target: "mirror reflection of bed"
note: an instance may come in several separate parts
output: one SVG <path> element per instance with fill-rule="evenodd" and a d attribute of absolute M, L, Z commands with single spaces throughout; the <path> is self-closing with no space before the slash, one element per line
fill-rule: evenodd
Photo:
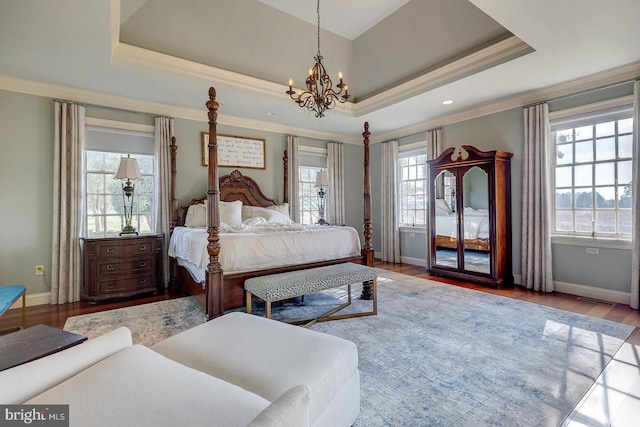
<path fill-rule="evenodd" d="M 437 177 L 435 183 L 435 207 L 436 245 L 435 261 L 438 265 L 457 269 L 461 267 L 465 270 L 481 273 L 490 274 L 490 242 L 488 206 L 489 202 L 488 174 L 477 165 L 464 172 L 462 179 L 462 194 L 456 194 L 456 176 L 452 171 L 444 170 Z M 461 260 L 459 260 L 457 236 L 464 236 L 464 242 Z"/>

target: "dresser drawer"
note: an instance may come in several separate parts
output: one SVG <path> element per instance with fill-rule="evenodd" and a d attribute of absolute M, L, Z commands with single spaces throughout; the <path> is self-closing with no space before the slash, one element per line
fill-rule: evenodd
<path fill-rule="evenodd" d="M 97 291 L 100 295 L 121 294 L 125 294 L 134 291 L 143 290 L 145 289 L 154 290 L 155 286 L 153 274 L 149 274 L 136 277 L 121 279 L 110 279 L 98 280 L 97 285 Z"/>
<path fill-rule="evenodd" d="M 136 273 L 144 273 L 145 271 L 152 272 L 154 264 L 153 258 L 147 258 L 143 259 L 137 259 L 125 261 L 113 262 L 98 262 L 98 276 L 127 273 L 131 272 Z"/>
<path fill-rule="evenodd" d="M 153 252 L 153 244 L 147 241 L 137 241 L 123 242 L 117 241 L 119 242 L 101 242 L 96 245 L 96 255 L 97 259 L 104 258 L 126 256 L 144 255 L 145 254 L 151 255 Z M 120 240 L 127 240 L 124 238 Z"/>

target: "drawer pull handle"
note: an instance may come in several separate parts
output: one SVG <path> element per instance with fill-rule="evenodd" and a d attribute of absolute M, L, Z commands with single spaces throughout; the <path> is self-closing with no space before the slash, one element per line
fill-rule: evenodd
<path fill-rule="evenodd" d="M 138 267 L 141 268 L 142 268 L 146 266 L 146 262 L 145 261 L 141 261 L 138 263 Z"/>
<path fill-rule="evenodd" d="M 116 252 L 116 248 L 114 247 L 109 247 L 105 250 L 109 253 L 114 253 Z"/>
<path fill-rule="evenodd" d="M 141 285 L 145 284 L 146 283 L 146 279 L 139 279 L 138 283 Z"/>
<path fill-rule="evenodd" d="M 145 251 L 146 249 L 146 245 L 141 245 L 138 247 L 139 251 Z"/>
<path fill-rule="evenodd" d="M 111 289 L 115 288 L 116 286 L 114 282 L 112 281 L 110 281 L 108 285 L 108 288 Z"/>
<path fill-rule="evenodd" d="M 107 270 L 110 271 L 114 271 L 116 269 L 115 265 L 111 264 L 110 263 L 107 267 Z"/>

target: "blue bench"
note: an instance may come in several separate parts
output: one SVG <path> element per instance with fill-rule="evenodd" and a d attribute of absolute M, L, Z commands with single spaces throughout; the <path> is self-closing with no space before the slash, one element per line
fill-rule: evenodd
<path fill-rule="evenodd" d="M 0 332 L 8 332 L 23 329 L 26 327 L 26 287 L 22 285 L 13 285 L 9 286 L 0 286 L 0 317 L 22 296 L 22 325 L 19 327 L 1 330 Z"/>

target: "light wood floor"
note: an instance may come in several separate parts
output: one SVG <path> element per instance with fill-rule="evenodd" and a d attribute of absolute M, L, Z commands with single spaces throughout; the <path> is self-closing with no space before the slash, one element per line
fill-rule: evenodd
<path fill-rule="evenodd" d="M 635 329 L 606 370 L 576 409 L 573 415 L 566 424 L 572 426 L 616 426 L 639 425 L 638 418 L 640 411 L 640 311 L 631 309 L 628 305 L 595 303 L 579 300 L 576 296 L 559 293 L 542 293 L 530 291 L 517 287 L 511 289 L 497 290 L 478 285 L 434 277 L 427 273 L 424 267 L 402 264 L 391 264 L 376 260 L 376 267 L 406 274 L 490 293 L 596 317 L 633 325 Z M 79 302 L 60 305 L 40 305 L 27 308 L 27 326 L 45 324 L 62 329 L 67 317 L 186 296 L 183 292 L 176 290 L 167 290 L 164 294 L 106 303 L 94 304 Z M 0 330 L 20 324 L 21 309 L 11 309 L 0 318 Z"/>

